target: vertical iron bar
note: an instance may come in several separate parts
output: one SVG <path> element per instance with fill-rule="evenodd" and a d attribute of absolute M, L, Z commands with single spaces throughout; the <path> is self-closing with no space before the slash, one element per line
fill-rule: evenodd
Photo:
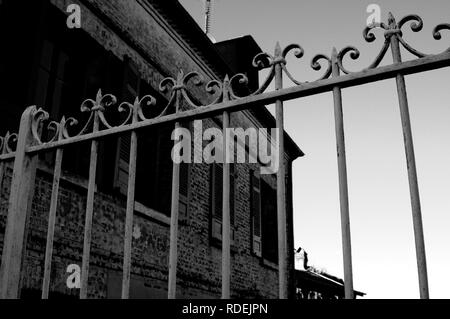
<path fill-rule="evenodd" d="M 89 263 L 90 257 L 90 250 L 92 234 L 92 226 L 94 203 L 94 199 L 96 184 L 96 174 L 98 154 L 98 140 L 92 140 L 91 145 L 89 175 L 87 199 L 85 222 L 82 264 L 80 295 L 80 299 L 86 299 L 88 292 Z M 99 128 L 99 119 L 98 110 L 93 110 L 94 114 L 93 133 L 97 132 Z"/>
<path fill-rule="evenodd" d="M 31 106 L 24 111 L 21 118 L 14 163 L 8 207 L 8 212 L 5 231 L 0 271 L 0 299 L 17 299 L 20 295 L 20 278 L 26 243 L 26 226 L 27 218 L 30 214 L 33 195 L 37 162 L 37 155 L 26 155 L 26 147 L 34 141 L 31 130 L 32 117 L 36 110 L 36 106 Z"/>
<path fill-rule="evenodd" d="M 418 271 L 420 295 L 421 299 L 429 299 L 427 269 L 425 247 L 420 200 L 414 150 L 411 126 L 405 79 L 402 74 L 397 74 L 396 80 L 399 103 L 402 126 L 405 148 L 410 194 L 413 222 L 415 241 L 416 255 Z M 402 63 L 399 41 L 396 34 L 391 35 L 391 47 L 394 63 Z M 389 13 L 390 27 L 394 31 L 397 27 L 394 17 Z"/>
<path fill-rule="evenodd" d="M 350 221 L 349 210 L 347 172 L 344 128 L 342 102 L 342 95 L 340 87 L 333 87 L 335 125 L 337 149 L 340 203 L 341 221 L 342 244 L 343 250 L 344 278 L 345 296 L 346 299 L 354 299 L 352 264 L 351 243 Z M 332 77 L 339 77 L 340 73 L 339 67 L 337 61 L 337 52 L 336 48 L 333 48 L 332 59 Z"/>
<path fill-rule="evenodd" d="M 132 243 L 133 221 L 135 201 L 135 189 L 137 152 L 137 133 L 134 129 L 131 133 L 131 139 L 128 178 L 127 199 L 125 227 L 124 250 L 123 270 L 122 291 L 121 299 L 129 299 L 130 276 L 131 274 L 132 250 Z M 140 100 L 136 99 L 133 111 L 133 123 L 137 123 L 137 109 L 139 101 Z"/>
<path fill-rule="evenodd" d="M 53 249 L 54 236 L 56 216 L 58 199 L 59 188 L 61 173 L 61 168 L 63 156 L 63 148 L 58 148 L 56 152 L 52 191 L 47 233 L 46 249 L 45 256 L 44 273 L 41 299 L 48 299 L 50 282 L 51 268 Z"/>
<path fill-rule="evenodd" d="M 287 278 L 288 274 L 287 267 L 286 231 L 286 194 L 285 165 L 284 154 L 285 156 L 284 145 L 284 115 L 283 102 L 280 100 L 276 100 L 276 125 L 278 132 L 278 161 L 279 167 L 277 173 L 277 204 L 278 238 L 278 257 L 279 279 L 279 299 L 287 299 L 288 295 L 288 291 Z M 281 63 L 285 62 L 275 62 L 275 89 L 278 90 L 282 89 L 283 85 L 283 77 Z M 275 50 L 275 59 L 282 59 L 282 54 L 280 44 L 277 42 Z"/>
<path fill-rule="evenodd" d="M 230 254 L 231 238 L 230 213 L 230 165 L 228 161 L 229 153 L 229 140 L 227 134 L 227 130 L 230 124 L 230 114 L 226 110 L 223 114 L 223 174 L 222 211 L 222 299 L 229 299 L 230 297 L 231 264 L 231 252 Z M 226 77 L 224 83 L 224 102 L 229 100 L 227 91 L 228 77 Z"/>
<path fill-rule="evenodd" d="M 3 182 L 5 167 L 5 161 L 1 160 L 0 161 L 0 195 L 1 197 L 2 185 L 3 187 Z"/>
<path fill-rule="evenodd" d="M 5 166 L 6 162 L 4 160 L 0 160 L 0 197 L 1 195 L 1 194 L 3 183 L 4 174 L 6 165 Z M 10 134 L 9 131 L 6 134 L 1 146 L 1 155 L 6 154 L 8 139 Z"/>
<path fill-rule="evenodd" d="M 178 251 L 177 247 L 178 243 L 178 225 L 179 203 L 179 186 L 180 164 L 173 161 L 172 181 L 171 208 L 170 238 L 169 264 L 168 287 L 168 299 L 176 299 L 176 275 L 177 271 Z M 176 103 L 175 107 L 177 113 L 180 105 L 181 93 L 180 88 L 176 90 Z M 181 127 L 177 121 L 175 124 L 175 131 Z"/>

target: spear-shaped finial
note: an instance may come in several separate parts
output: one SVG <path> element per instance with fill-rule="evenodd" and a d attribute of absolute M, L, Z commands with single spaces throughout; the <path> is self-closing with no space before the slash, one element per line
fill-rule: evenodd
<path fill-rule="evenodd" d="M 184 73 L 182 69 L 181 69 L 178 71 L 177 78 L 178 85 L 181 85 L 182 83 L 182 81 L 184 77 Z"/>
<path fill-rule="evenodd" d="M 102 97 L 102 91 L 100 88 L 97 92 L 96 97 L 96 102 L 99 103 Z"/>
<path fill-rule="evenodd" d="M 395 27 L 396 22 L 395 18 L 392 12 L 389 12 L 388 15 L 388 24 L 393 27 L 394 25 Z"/>
<path fill-rule="evenodd" d="M 222 88 L 223 94 L 223 99 L 224 101 L 228 101 L 230 98 L 229 93 L 230 95 L 229 89 L 230 91 L 229 85 L 230 87 L 230 79 L 227 73 L 226 76 L 225 76 Z"/>
<path fill-rule="evenodd" d="M 274 53 L 275 57 L 280 57 L 282 54 L 282 50 L 279 42 L 278 40 L 275 47 L 275 51 Z"/>
<path fill-rule="evenodd" d="M 333 47 L 332 52 L 332 60 L 335 60 L 336 61 L 338 56 L 338 52 L 336 48 L 337 47 Z"/>

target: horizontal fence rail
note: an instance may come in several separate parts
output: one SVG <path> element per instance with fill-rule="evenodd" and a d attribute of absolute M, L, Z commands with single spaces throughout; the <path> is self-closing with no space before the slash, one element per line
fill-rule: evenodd
<path fill-rule="evenodd" d="M 179 71 L 176 78 L 166 78 L 159 84 L 159 90 L 169 96 L 169 100 L 159 115 L 149 118 L 145 114 L 156 107 L 156 99 L 149 95 L 127 102 L 117 103 L 115 96 L 98 91 L 95 99 L 87 99 L 81 105 L 81 112 L 88 114 L 88 120 L 81 126 L 74 117 L 51 121 L 47 112 L 35 106 L 28 107 L 22 115 L 18 134 L 8 132 L 4 137 L 0 137 L 0 183 L 5 175 L 5 162 L 14 160 L 14 166 L 9 199 L 7 222 L 0 274 L 0 298 L 17 298 L 20 293 L 20 273 L 25 245 L 24 236 L 26 219 L 31 207 L 38 154 L 56 149 L 46 246 L 42 298 L 48 298 L 59 187 L 64 147 L 82 142 L 90 141 L 91 145 L 83 247 L 80 298 L 89 297 L 88 281 L 94 207 L 96 172 L 99 140 L 108 136 L 130 134 L 131 138 L 124 240 L 122 298 L 128 298 L 130 285 L 132 240 L 138 135 L 140 129 L 163 124 L 172 124 L 178 128 L 182 122 L 222 115 L 224 131 L 230 124 L 230 113 L 272 104 L 276 105 L 276 126 L 284 133 L 284 101 L 329 92 L 333 92 L 338 167 L 344 272 L 345 296 L 350 299 L 354 297 L 352 267 L 349 206 L 343 113 L 342 89 L 391 78 L 396 79 L 408 170 L 421 298 L 428 298 L 427 273 L 419 194 L 405 81 L 403 76 L 450 66 L 450 47 L 442 53 L 430 55 L 413 48 L 403 37 L 402 28 L 409 23 L 413 33 L 423 29 L 423 20 L 418 15 L 409 15 L 397 21 L 391 13 L 387 24 L 380 23 L 367 27 L 363 33 L 364 39 L 370 43 L 376 40 L 374 30 L 384 31 L 384 42 L 374 61 L 367 68 L 353 73 L 343 64 L 347 56 L 354 60 L 359 59 L 360 51 L 349 45 L 338 52 L 335 48 L 331 55 L 318 54 L 311 61 L 312 70 L 324 72 L 318 79 L 312 82 L 303 82 L 295 79 L 287 67 L 286 57 L 292 52 L 297 58 L 302 58 L 304 51 L 300 45 L 292 44 L 282 49 L 277 42 L 274 54 L 260 53 L 253 60 L 253 66 L 259 70 L 268 69 L 268 75 L 259 88 L 248 96 L 239 96 L 236 89 L 247 85 L 248 79 L 241 73 L 220 81 L 216 79 L 205 84 L 204 89 L 211 97 L 211 101 L 203 105 L 196 104 L 189 93 L 192 86 L 204 86 L 204 79 L 200 73 Z M 279 169 L 277 173 L 277 197 L 279 298 L 288 298 L 289 254 L 287 249 L 286 202 L 286 190 L 283 134 L 279 134 L 277 145 L 279 153 Z M 222 217 L 222 298 L 230 298 L 231 267 L 230 246 L 230 168 L 226 161 L 223 168 Z M 178 208 L 180 165 L 173 163 L 168 281 L 168 298 L 176 298 L 178 227 Z M 125 116 L 121 123 L 113 126 L 105 112 L 113 108 Z M 441 24 L 433 29 L 433 36 L 437 41 L 442 38 L 441 31 L 450 29 L 450 24 Z M 402 62 L 401 47 L 415 56 L 414 60 Z M 380 66 L 390 48 L 394 64 Z M 45 126 L 50 133 L 50 137 L 43 141 L 41 133 Z M 289 79 L 295 86 L 283 88 L 283 78 Z M 265 92 L 273 82 L 276 91 Z M 228 141 L 224 133 L 224 148 L 228 151 Z M 180 110 L 181 103 L 188 105 L 189 110 Z M 224 159 L 228 156 L 225 150 Z"/>

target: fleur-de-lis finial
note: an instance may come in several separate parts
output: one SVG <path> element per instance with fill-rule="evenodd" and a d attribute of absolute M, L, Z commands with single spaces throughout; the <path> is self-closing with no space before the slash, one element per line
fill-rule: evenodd
<path fill-rule="evenodd" d="M 338 51 L 336 47 L 333 47 L 332 50 L 332 54 L 331 56 L 333 61 L 336 61 L 338 56 Z"/>
<path fill-rule="evenodd" d="M 275 46 L 274 55 L 277 59 L 277 57 L 281 57 L 282 55 L 282 51 L 281 46 L 279 42 L 280 41 L 277 41 Z"/>
<path fill-rule="evenodd" d="M 392 12 L 389 12 L 388 15 L 388 25 L 392 28 L 396 28 L 396 20 Z"/>
<path fill-rule="evenodd" d="M 231 97 L 230 96 L 230 89 L 231 91 L 230 83 L 230 79 L 227 73 L 226 75 L 223 82 L 222 88 L 223 92 L 222 90 L 223 101 L 229 101 Z"/>
<path fill-rule="evenodd" d="M 177 74 L 177 83 L 178 85 L 182 85 L 183 84 L 184 72 L 182 69 L 180 69 Z"/>

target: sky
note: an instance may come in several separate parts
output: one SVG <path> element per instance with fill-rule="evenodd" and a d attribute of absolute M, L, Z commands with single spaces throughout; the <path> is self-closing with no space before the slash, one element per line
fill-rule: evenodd
<path fill-rule="evenodd" d="M 343 90 L 343 103 L 348 173 L 354 288 L 367 294 L 367 298 L 419 298 L 418 280 L 405 154 L 395 82 L 393 79 Z M 424 29 L 419 33 L 413 33 L 405 26 L 404 38 L 414 47 L 426 53 L 439 53 L 450 46 L 450 32 L 444 32 L 441 42 L 434 40 L 430 32 L 439 23 L 450 23 L 450 0 L 444 0 L 313 0 L 215 0 L 211 33 L 217 41 L 248 35 L 252 35 L 263 51 L 273 53 L 277 40 L 283 46 L 293 43 L 301 44 L 306 53 L 302 59 L 289 58 L 287 67 L 301 81 L 312 81 L 321 76 L 320 72 L 313 71 L 309 65 L 312 57 L 319 53 L 330 55 L 334 46 L 339 50 L 348 45 L 353 45 L 360 49 L 362 55 L 358 61 L 346 61 L 348 70 L 357 71 L 369 65 L 381 49 L 383 34 L 378 32 L 377 42 L 366 43 L 361 35 L 369 15 L 366 10 L 369 4 L 377 4 L 381 9 L 382 20 L 386 22 L 390 10 L 398 20 L 408 14 L 419 14 L 424 20 Z M 307 155 L 294 162 L 293 172 L 294 188 L 294 234 L 296 247 L 302 246 L 308 253 L 309 264 L 343 278 L 338 179 L 332 93 L 327 93 L 285 103 L 285 129 Z M 415 149 L 424 228 L 430 294 L 430 298 L 450 298 L 450 279 L 447 275 L 450 264 L 450 251 L 445 245 L 450 242 L 450 75 L 450 68 L 408 76 L 406 80 Z M 179 0 L 199 24 L 203 25 L 203 0 Z M 393 63 L 389 52 L 383 61 L 383 65 Z M 412 55 L 402 52 L 405 60 L 413 59 Z M 294 85 L 285 79 L 286 86 Z"/>

